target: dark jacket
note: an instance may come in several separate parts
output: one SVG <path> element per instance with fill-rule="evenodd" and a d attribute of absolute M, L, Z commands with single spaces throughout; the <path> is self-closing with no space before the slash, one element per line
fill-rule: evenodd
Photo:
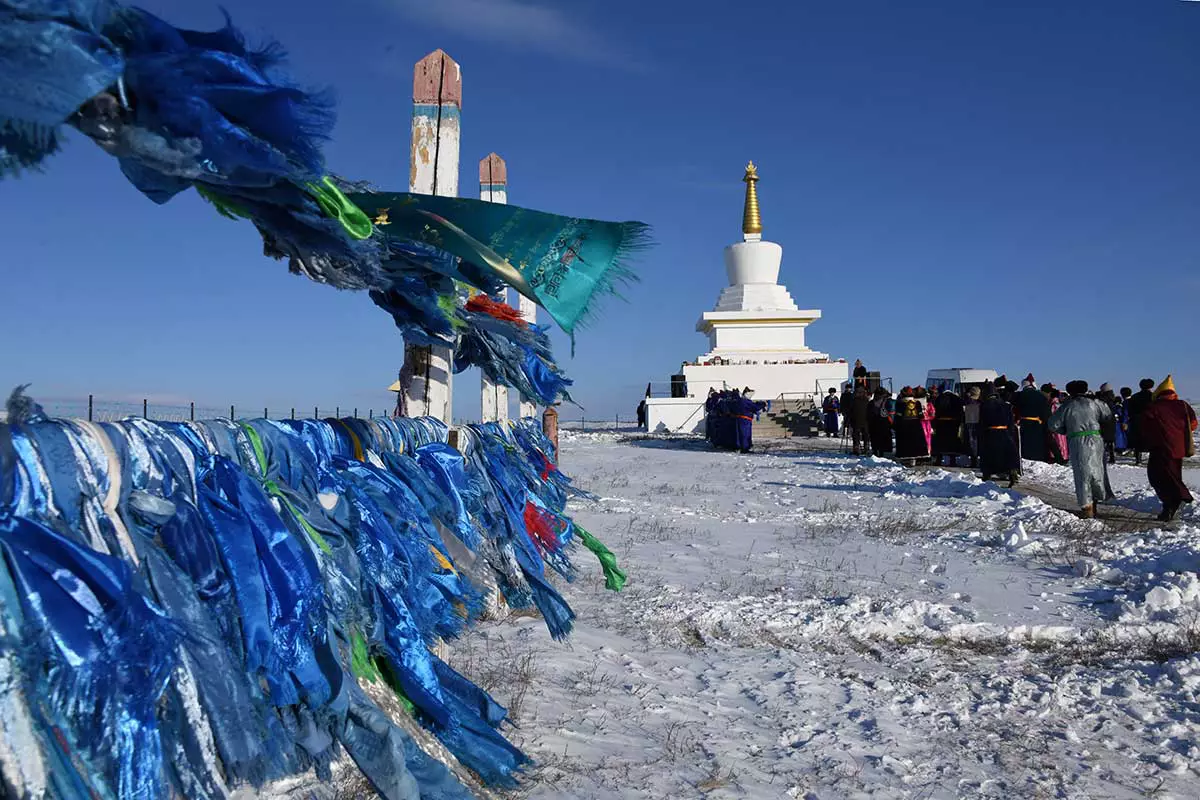
<path fill-rule="evenodd" d="M 1141 445 L 1140 433 L 1142 418 L 1153 402 L 1153 393 L 1149 390 L 1141 390 L 1131 396 L 1127 402 L 1128 419 L 1130 444 L 1136 449 L 1142 450 L 1149 449 Z"/>
<path fill-rule="evenodd" d="M 850 408 L 850 419 L 855 428 L 866 429 L 869 423 L 871 399 L 869 395 L 864 391 L 855 392 Z"/>

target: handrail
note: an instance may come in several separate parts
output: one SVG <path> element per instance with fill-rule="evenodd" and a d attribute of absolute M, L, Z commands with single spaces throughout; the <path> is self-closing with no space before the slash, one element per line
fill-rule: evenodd
<path fill-rule="evenodd" d="M 701 401 L 697 407 L 692 413 L 677 429 L 678 430 L 682 429 L 688 425 L 700 410 L 704 409 L 706 405 L 706 401 Z M 722 382 L 722 390 L 728 390 L 728 386 L 727 382 L 723 380 Z"/>

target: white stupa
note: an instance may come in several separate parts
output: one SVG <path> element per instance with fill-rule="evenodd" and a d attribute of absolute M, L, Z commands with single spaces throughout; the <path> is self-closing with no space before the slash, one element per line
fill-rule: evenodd
<path fill-rule="evenodd" d="M 805 328 L 822 317 L 819 309 L 800 309 L 778 277 L 783 253 L 781 245 L 762 239 L 762 224 L 757 193 L 758 173 L 751 161 L 743 177 L 746 187 L 741 241 L 725 247 L 724 258 L 729 285 L 722 290 L 712 311 L 704 312 L 695 328 L 709 338 L 709 351 L 681 368 L 686 382 L 686 397 L 654 398 L 647 399 L 649 430 L 691 431 L 702 429 L 704 412 L 701 408 L 710 388 L 754 388 L 756 400 L 816 400 L 831 387 L 838 387 L 849 378 L 845 360 L 831 361 L 828 355 L 809 349 L 805 342 Z"/>

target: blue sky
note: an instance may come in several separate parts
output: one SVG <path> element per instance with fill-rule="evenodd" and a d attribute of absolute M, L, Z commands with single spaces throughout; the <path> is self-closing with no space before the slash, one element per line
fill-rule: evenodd
<path fill-rule="evenodd" d="M 783 280 L 800 306 L 824 309 L 807 338 L 814 349 L 864 362 L 903 383 L 919 380 L 928 368 L 972 365 L 1063 382 L 1074 377 L 1124 384 L 1173 371 L 1186 394 L 1200 396 L 1196 301 L 1200 293 L 1200 2 L 1107 0 L 779 2 L 580 0 L 240 0 L 229 7 L 250 36 L 270 35 L 285 43 L 300 81 L 337 91 L 340 118 L 326 155 L 333 172 L 406 189 L 412 63 L 440 46 L 464 67 L 461 194 L 477 197 L 476 162 L 494 149 L 509 162 L 509 202 L 561 213 L 650 222 L 658 245 L 638 264 L 643 279 L 579 336 L 575 359 L 561 334 L 555 346 L 591 419 L 631 413 L 647 381 L 664 382 L 679 363 L 708 349 L 693 324 L 725 285 L 721 248 L 739 238 L 743 165 L 758 162 L 766 238 L 784 245 Z M 287 274 L 284 264 L 264 258 L 252 226 L 221 219 L 192 194 L 157 207 L 131 189 L 109 157 L 78 136 L 44 173 L 3 184 L 6 305 L 0 320 L 0 381 L 33 382 L 35 395 L 188 401 L 208 406 L 384 408 L 402 356 L 402 338 L 365 295 L 336 291 Z M 197 0 L 145 0 L 145 7 L 182 27 L 218 27 L 218 6 Z M 464 419 L 478 416 L 478 378 L 459 376 L 455 412 Z"/>

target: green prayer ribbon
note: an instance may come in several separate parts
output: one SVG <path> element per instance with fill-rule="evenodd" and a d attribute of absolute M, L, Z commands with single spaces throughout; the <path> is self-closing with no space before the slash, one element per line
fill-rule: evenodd
<path fill-rule="evenodd" d="M 1101 430 L 1085 430 L 1068 434 L 1068 438 L 1074 439 L 1075 438 L 1080 438 L 1088 436 L 1101 436 Z"/>
<path fill-rule="evenodd" d="M 626 574 L 619 568 L 615 555 L 602 543 L 585 529 L 576 523 L 574 527 L 579 536 L 581 543 L 599 559 L 605 578 L 605 584 L 607 589 L 618 592 L 622 589 L 627 580 Z"/>
<path fill-rule="evenodd" d="M 201 183 L 196 183 L 195 187 L 198 194 L 215 207 L 220 215 L 229 219 L 250 218 L 249 212 L 232 202 L 218 196 L 214 193 L 207 189 Z"/>
<path fill-rule="evenodd" d="M 365 639 L 358 630 L 352 630 L 351 635 L 351 667 L 355 675 L 372 683 L 379 681 L 383 678 L 374 663 Z"/>
<path fill-rule="evenodd" d="M 240 426 L 250 441 L 259 465 L 260 479 L 265 490 L 272 496 L 278 498 L 309 537 L 320 550 L 327 554 L 332 554 L 332 548 L 324 538 L 308 522 L 285 495 L 277 483 L 265 477 L 266 460 L 265 451 L 259 434 L 249 425 L 241 422 Z"/>
<path fill-rule="evenodd" d="M 320 183 L 307 183 L 304 188 L 308 190 L 326 215 L 339 222 L 351 237 L 360 240 L 369 238 L 374 229 L 371 219 L 340 190 L 328 176 L 322 178 Z"/>
<path fill-rule="evenodd" d="M 386 660 L 371 654 L 366 639 L 357 629 L 353 629 L 350 634 L 351 646 L 351 670 L 354 675 L 371 683 L 381 681 L 392 690 L 400 704 L 409 716 L 416 716 L 417 710 L 415 706 L 399 686 L 388 669 Z"/>

